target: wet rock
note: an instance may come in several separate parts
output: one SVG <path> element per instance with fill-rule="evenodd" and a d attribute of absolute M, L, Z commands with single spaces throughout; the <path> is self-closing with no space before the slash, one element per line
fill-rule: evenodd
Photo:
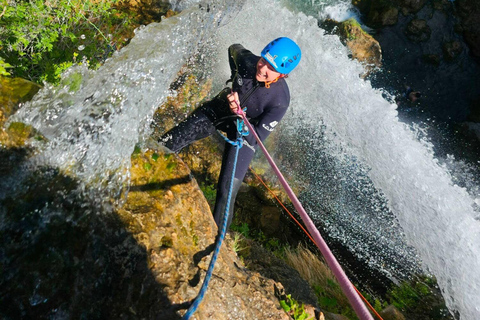
<path fill-rule="evenodd" d="M 453 61 L 455 59 L 462 53 L 463 49 L 462 45 L 460 41 L 451 41 L 449 42 L 445 42 L 442 47 L 445 60 L 449 61 Z"/>
<path fill-rule="evenodd" d="M 371 27 L 380 27 L 393 25 L 397 23 L 398 15 L 398 9 L 396 5 L 391 1 L 387 0 L 355 0 L 351 3 L 359 8 L 360 12 L 363 14 L 366 24 Z"/>
<path fill-rule="evenodd" d="M 459 0 L 454 2 L 457 9 L 457 13 L 460 19 L 464 38 L 467 44 L 469 45 L 472 55 L 477 58 L 480 58 L 480 3 L 475 0 Z"/>
<path fill-rule="evenodd" d="M 451 2 L 450 2 L 447 0 L 434 0 L 433 3 L 433 7 L 436 11 L 437 10 L 445 12 L 449 12 L 448 11 L 451 7 Z"/>
<path fill-rule="evenodd" d="M 376 68 L 380 68 L 382 64 L 382 54 L 380 45 L 375 39 L 363 30 L 358 22 L 353 18 L 340 23 L 333 20 L 327 20 L 324 27 L 334 33 L 339 35 L 341 40 L 350 50 L 352 54 L 352 58 L 357 60 L 364 64 L 366 68 L 366 74 L 370 73 Z"/>
<path fill-rule="evenodd" d="M 429 64 L 435 65 L 437 66 L 439 65 L 441 61 L 441 57 L 439 55 L 433 54 L 426 54 L 422 56 L 423 60 L 424 61 Z"/>
<path fill-rule="evenodd" d="M 426 0 L 399 0 L 399 5 L 403 14 L 406 15 L 410 13 L 416 13 L 422 9 L 426 3 L 428 1 Z"/>
<path fill-rule="evenodd" d="M 467 118 L 467 121 L 476 122 L 480 123 L 480 96 L 478 96 L 471 102 L 470 107 L 469 114 Z"/>
<path fill-rule="evenodd" d="M 392 305 L 390 305 L 388 306 L 380 312 L 380 314 L 384 320 L 404 320 L 406 319 L 404 315 L 394 306 Z"/>
<path fill-rule="evenodd" d="M 26 140 L 31 137 L 34 136 L 35 132 L 32 127 L 21 123 L 12 123 L 5 128 L 5 124 L 8 118 L 17 111 L 21 104 L 29 100 L 37 93 L 41 86 L 27 80 L 20 78 L 16 78 L 0 77 L 0 144 L 5 147 L 19 147 L 23 146 Z"/>
<path fill-rule="evenodd" d="M 16 78 L 0 77 L 0 122 L 4 121 L 18 109 L 20 103 L 28 101 L 40 90 L 41 86 L 37 84 L 27 80 L 20 78 Z"/>
<path fill-rule="evenodd" d="M 346 316 L 338 314 L 331 313 L 329 312 L 325 312 L 325 320 L 350 320 Z"/>
<path fill-rule="evenodd" d="M 260 222 L 262 231 L 268 236 L 276 236 L 281 226 L 281 222 L 280 220 L 281 214 L 277 207 L 271 206 L 262 206 Z"/>
<path fill-rule="evenodd" d="M 416 42 L 424 42 L 429 40 L 431 34 L 431 30 L 426 21 L 422 19 L 413 19 L 408 23 L 406 28 L 405 33 L 410 40 Z"/>

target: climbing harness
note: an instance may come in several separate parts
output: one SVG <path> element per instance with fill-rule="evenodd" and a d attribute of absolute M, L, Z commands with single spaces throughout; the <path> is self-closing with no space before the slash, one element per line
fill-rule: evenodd
<path fill-rule="evenodd" d="M 229 189 L 227 200 L 227 203 L 220 230 L 213 254 L 202 286 L 198 294 L 185 314 L 182 318 L 182 320 L 188 320 L 197 309 L 203 299 L 208 287 L 218 255 L 226 234 L 230 204 L 232 195 L 233 184 L 235 175 L 237 162 L 238 158 L 239 150 L 243 145 L 243 137 L 249 134 L 243 120 L 237 119 L 237 137 L 236 141 L 232 141 L 220 133 L 224 140 L 234 146 L 236 150 L 232 173 Z"/>

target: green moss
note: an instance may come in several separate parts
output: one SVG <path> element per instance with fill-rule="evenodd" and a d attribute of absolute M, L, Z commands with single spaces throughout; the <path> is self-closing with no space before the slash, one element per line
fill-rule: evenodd
<path fill-rule="evenodd" d="M 136 145 L 132 154 L 132 158 L 135 159 L 140 155 L 141 151 L 141 150 L 140 146 Z"/>
<path fill-rule="evenodd" d="M 198 241 L 199 239 L 197 235 L 195 234 L 193 234 L 192 238 L 193 240 L 193 244 L 196 246 L 198 246 Z"/>
<path fill-rule="evenodd" d="M 185 228 L 183 225 L 180 229 L 182 233 L 184 236 L 188 236 L 188 232 L 186 228 Z"/>
<path fill-rule="evenodd" d="M 292 298 L 290 294 L 287 294 L 284 300 L 280 300 L 280 304 L 284 311 L 288 313 L 293 319 L 298 320 L 304 320 L 309 318 L 310 316 L 305 310 L 304 304 L 299 302 Z"/>
<path fill-rule="evenodd" d="M 176 169 L 177 167 L 177 163 L 175 162 L 169 162 L 166 167 L 167 172 L 170 173 Z"/>
<path fill-rule="evenodd" d="M 200 185 L 199 186 L 205 197 L 211 208 L 213 208 L 214 205 L 216 200 L 216 189 L 214 185 L 212 184 L 200 183 Z"/>
<path fill-rule="evenodd" d="M 175 220 L 178 226 L 179 226 L 183 225 L 183 221 L 182 220 L 181 215 L 176 215 Z"/>
<path fill-rule="evenodd" d="M 234 223 L 232 223 L 230 229 L 237 232 L 241 233 L 245 238 L 249 238 L 250 236 L 250 229 L 248 224 L 247 223 L 243 223 L 239 225 Z"/>
<path fill-rule="evenodd" d="M 29 138 L 33 133 L 33 127 L 29 125 L 27 125 L 21 122 L 13 122 L 9 125 L 8 130 L 8 132 L 12 141 L 16 142 L 16 144 L 22 145 L 26 142 L 24 141 Z"/>
<path fill-rule="evenodd" d="M 146 172 L 147 171 L 148 171 L 152 169 L 152 165 L 149 163 L 147 162 L 143 164 L 143 166 Z"/>
<path fill-rule="evenodd" d="M 341 26 L 341 31 L 342 35 L 347 39 L 345 40 L 351 41 L 357 39 L 357 37 L 356 33 L 359 32 L 366 34 L 365 33 L 358 22 L 355 18 L 350 18 L 342 23 Z"/>
<path fill-rule="evenodd" d="M 434 278 L 425 276 L 422 276 L 417 279 L 402 283 L 398 286 L 396 286 L 389 291 L 387 295 L 391 304 L 407 315 L 418 315 L 420 318 L 440 320 L 447 319 L 452 319 L 447 309 L 443 298 Z"/>

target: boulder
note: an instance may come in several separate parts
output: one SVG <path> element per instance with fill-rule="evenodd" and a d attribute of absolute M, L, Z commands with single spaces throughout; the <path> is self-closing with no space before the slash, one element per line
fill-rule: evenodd
<path fill-rule="evenodd" d="M 461 54 L 463 50 L 462 43 L 459 41 L 454 41 L 444 42 L 442 47 L 445 60 L 449 61 L 453 61 L 456 58 Z"/>
<path fill-rule="evenodd" d="M 2 208 L 1 244 L 3 252 L 0 296 L 2 318 L 25 318 L 146 319 L 180 319 L 200 289 L 213 251 L 217 229 L 207 202 L 187 166 L 174 154 L 140 150 L 132 155 L 130 191 L 124 196 L 124 205 L 111 210 L 100 207 L 78 192 L 76 180 L 52 168 L 43 168 L 34 172 L 24 172 L 30 185 L 19 189 L 14 200 L 8 196 L 0 200 Z M 207 292 L 194 317 L 200 319 L 289 319 L 275 294 L 275 288 L 282 284 L 257 272 L 247 270 L 232 248 L 231 240 L 227 238 L 222 247 Z"/>
<path fill-rule="evenodd" d="M 35 130 L 31 126 L 14 122 L 5 127 L 6 122 L 9 117 L 17 111 L 21 104 L 28 101 L 40 90 L 41 86 L 30 81 L 20 78 L 0 77 L 0 146 L 11 148 L 17 148 L 23 146 L 26 140 L 36 134 Z"/>
<path fill-rule="evenodd" d="M 126 205 L 118 211 L 122 220 L 131 234 L 145 250 L 149 267 L 156 281 L 168 297 L 169 302 L 161 309 L 169 310 L 162 319 L 175 318 L 175 314 L 180 314 L 172 306 L 181 306 L 195 297 L 203 281 L 211 256 L 217 233 L 217 229 L 207 202 L 189 170 L 178 157 L 171 154 L 158 154 L 148 151 L 137 156 L 132 162 L 132 182 Z M 233 251 L 227 240 L 221 249 L 207 293 L 196 314 L 198 319 L 223 319 L 234 318 L 257 319 L 263 318 L 288 319 L 275 297 L 274 287 L 279 285 L 273 280 L 246 269 Z M 145 175 L 145 168 L 150 168 L 151 173 Z"/>
<path fill-rule="evenodd" d="M 412 19 L 407 25 L 405 32 L 406 35 L 411 41 L 416 42 L 424 42 L 430 40 L 431 30 L 426 21 L 422 19 Z"/>
<path fill-rule="evenodd" d="M 352 18 L 343 22 L 337 22 L 333 20 L 327 20 L 324 26 L 327 29 L 338 35 L 343 43 L 349 48 L 352 54 L 352 58 L 357 60 L 366 66 L 366 74 L 371 72 L 376 68 L 380 68 L 382 65 L 382 53 L 380 45 L 373 37 L 363 30 L 359 23 L 353 18 Z"/>
<path fill-rule="evenodd" d="M 2 125 L 8 117 L 14 113 L 19 108 L 19 104 L 30 100 L 39 90 L 41 86 L 37 84 L 27 80 L 20 78 L 0 77 L 0 125 Z"/>
<path fill-rule="evenodd" d="M 412 13 L 416 13 L 422 9 L 426 3 L 428 1 L 426 0 L 400 0 L 398 5 L 399 5 L 402 12 L 402 14 L 406 15 Z"/>
<path fill-rule="evenodd" d="M 475 0 L 459 0 L 454 2 L 457 10 L 458 17 L 460 18 L 463 34 L 465 41 L 468 45 L 470 47 L 471 53 L 475 58 L 480 58 L 480 3 Z"/>
<path fill-rule="evenodd" d="M 386 0 L 353 0 L 352 4 L 358 7 L 364 18 L 367 25 L 371 27 L 381 27 L 395 25 L 398 20 L 398 8 L 392 1 Z"/>
<path fill-rule="evenodd" d="M 404 320 L 406 319 L 404 315 L 394 306 L 393 305 L 389 305 L 379 313 L 382 317 L 385 320 Z"/>

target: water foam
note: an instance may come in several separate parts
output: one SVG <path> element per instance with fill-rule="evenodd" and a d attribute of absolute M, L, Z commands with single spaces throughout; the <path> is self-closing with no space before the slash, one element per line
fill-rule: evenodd
<path fill-rule="evenodd" d="M 340 43 L 337 37 L 325 35 L 315 19 L 280 8 L 273 2 L 263 1 L 261 5 L 248 2 L 233 24 L 228 24 L 228 30 L 220 29 L 219 42 L 225 46 L 233 42 L 243 43 L 254 52 L 259 52 L 264 44 L 276 36 L 287 35 L 298 41 L 303 53 L 302 62 L 288 80 L 292 95 L 292 103 L 284 125 L 292 126 L 298 131 L 308 129 L 312 147 L 316 140 L 325 139 L 336 147 L 329 150 L 339 163 L 344 159 L 354 159 L 364 170 L 379 193 L 383 195 L 401 228 L 387 228 L 386 233 L 376 228 L 378 241 L 388 242 L 389 231 L 404 232 L 408 244 L 413 245 L 421 258 L 424 267 L 435 275 L 444 294 L 448 308 L 459 311 L 462 319 L 474 319 L 479 317 L 480 293 L 480 251 L 476 245 L 480 239 L 480 222 L 475 219 L 474 200 L 465 189 L 454 184 L 448 169 L 435 158 L 430 143 L 421 139 L 415 129 L 399 121 L 395 105 L 385 100 L 380 92 L 358 76 L 364 71 L 361 65 L 348 59 L 348 52 Z M 407 244 L 401 242 L 403 236 L 399 235 L 391 246 L 407 254 L 414 254 Z M 341 213 L 358 223 L 356 210 Z M 304 158 L 296 159 L 297 163 L 311 162 L 314 155 L 308 154 Z M 351 238 L 350 232 L 339 232 L 347 243 Z M 337 207 L 344 207 L 343 198 L 337 198 Z M 308 206 L 321 208 L 323 203 L 317 202 Z M 317 129 L 325 125 L 325 137 Z M 366 228 L 357 227 L 357 233 L 366 232 Z M 409 257 L 413 267 L 416 257 Z M 265 26 L 276 26 L 266 30 Z M 314 192 L 310 200 L 315 200 Z"/>

